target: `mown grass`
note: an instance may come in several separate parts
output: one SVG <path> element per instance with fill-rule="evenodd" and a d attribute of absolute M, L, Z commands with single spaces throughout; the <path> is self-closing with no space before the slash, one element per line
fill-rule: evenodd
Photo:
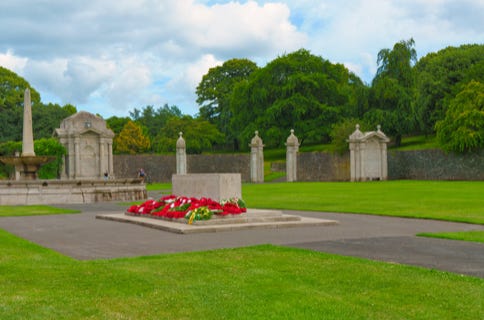
<path fill-rule="evenodd" d="M 437 149 L 441 148 L 440 147 L 434 134 L 430 136 L 416 136 L 406 137 L 402 138 L 401 146 L 395 147 L 391 147 L 392 150 L 398 150 L 403 151 L 414 150 Z"/>
<path fill-rule="evenodd" d="M 80 213 L 80 210 L 74 210 L 54 207 L 50 206 L 42 205 L 27 205 L 23 206 L 0 206 L 0 217 L 11 216 L 27 216 L 44 215 L 65 214 L 69 214 Z"/>
<path fill-rule="evenodd" d="M 484 181 L 426 181 L 404 180 L 351 183 L 349 182 L 306 182 L 284 183 L 242 184 L 242 196 L 249 207 L 297 210 L 337 212 L 342 213 L 357 213 L 440 220 L 484 224 Z M 171 188 L 171 184 L 160 184 L 159 189 L 154 188 L 153 190 L 164 190 L 168 193 Z"/>
<path fill-rule="evenodd" d="M 110 260 L 76 261 L 16 237 L 0 229 L 0 319 L 322 319 L 482 319 L 484 315 L 483 299 L 484 279 L 413 267 L 268 245 L 244 248 Z"/>
<path fill-rule="evenodd" d="M 164 191 L 171 190 L 171 183 L 149 183 L 151 184 L 146 184 L 146 189 L 149 191 Z"/>
<path fill-rule="evenodd" d="M 418 236 L 447 239 L 454 240 L 460 240 L 467 241 L 484 243 L 484 230 L 473 230 L 475 231 L 456 232 L 434 233 L 420 233 L 416 235 Z"/>
<path fill-rule="evenodd" d="M 359 183 L 339 182 L 307 182 L 285 183 L 244 184 L 242 188 L 243 197 L 249 207 L 333 212 L 350 213 L 359 213 L 417 218 L 431 219 L 484 224 L 484 181 L 421 181 L 399 180 L 397 181 L 384 181 Z"/>

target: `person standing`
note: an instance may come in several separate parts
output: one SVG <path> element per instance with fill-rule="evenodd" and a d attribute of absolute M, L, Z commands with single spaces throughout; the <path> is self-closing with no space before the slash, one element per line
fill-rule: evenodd
<path fill-rule="evenodd" d="M 143 182 L 144 182 L 146 174 L 143 168 L 140 168 L 138 172 L 138 176 L 142 181 Z"/>

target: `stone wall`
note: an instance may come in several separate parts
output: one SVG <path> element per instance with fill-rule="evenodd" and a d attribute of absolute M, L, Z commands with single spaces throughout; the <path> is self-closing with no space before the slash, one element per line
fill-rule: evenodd
<path fill-rule="evenodd" d="M 139 168 L 143 168 L 148 176 L 148 181 L 161 182 L 171 182 L 172 175 L 176 173 L 176 159 L 175 155 L 114 155 L 114 172 L 116 178 L 136 177 Z M 187 168 L 188 173 L 240 173 L 242 181 L 246 182 L 250 180 L 250 154 L 221 154 L 219 155 L 187 155 Z"/>
<path fill-rule="evenodd" d="M 246 182 L 250 181 L 250 153 L 245 154 L 228 154 L 206 155 L 188 155 L 187 163 L 188 173 L 240 173 L 242 181 Z"/>
<path fill-rule="evenodd" d="M 148 181 L 161 182 L 171 182 L 171 176 L 176 173 L 176 160 L 175 155 L 114 155 L 114 173 L 116 178 L 132 178 L 137 177 L 137 175 L 139 168 L 143 168 L 148 176 Z"/>
<path fill-rule="evenodd" d="M 306 153 L 298 153 L 298 164 L 297 181 L 350 181 L 350 161 L 349 152 L 342 155 L 332 153 L 320 152 L 310 152 Z"/>
<path fill-rule="evenodd" d="M 401 151 L 388 151 L 388 174 L 389 178 L 394 180 L 401 179 L 430 180 L 484 180 L 484 150 L 477 154 L 472 154 L 462 155 L 451 153 L 446 153 L 437 149 L 435 150 Z"/>
<path fill-rule="evenodd" d="M 480 154 L 458 155 L 445 153 L 439 150 L 422 150 L 418 151 L 388 151 L 388 179 L 392 180 L 403 179 L 428 180 L 484 180 L 484 150 Z M 297 181 L 350 181 L 350 157 L 348 152 L 342 155 L 322 152 L 298 153 Z M 144 168 L 152 182 L 171 182 L 171 176 L 176 173 L 175 155 L 114 155 L 114 169 L 116 178 L 129 178 L 136 177 L 138 168 Z M 240 173 L 243 182 L 250 182 L 250 153 L 245 154 L 188 155 L 188 173 Z M 285 163 L 278 161 L 274 168 L 285 170 Z"/>

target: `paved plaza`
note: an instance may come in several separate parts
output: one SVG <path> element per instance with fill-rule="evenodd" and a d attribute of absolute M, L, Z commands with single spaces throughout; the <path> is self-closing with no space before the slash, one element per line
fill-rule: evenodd
<path fill-rule="evenodd" d="M 484 230 L 484 226 L 461 223 L 352 214 L 342 214 L 318 212 L 282 211 L 286 214 L 339 221 L 337 225 L 304 226 L 300 227 L 251 229 L 189 234 L 178 234 L 135 224 L 96 219 L 96 215 L 122 213 L 126 208 L 118 203 L 67 204 L 58 205 L 62 207 L 82 210 L 82 214 L 19 217 L 0 217 L 0 228 L 16 235 L 74 258 L 82 260 L 140 256 L 247 246 L 262 244 L 270 244 L 300 248 L 349 256 L 359 257 L 395 263 L 406 264 L 470 275 L 484 278 L 484 244 L 460 241 L 415 237 L 418 232 L 438 232 Z"/>

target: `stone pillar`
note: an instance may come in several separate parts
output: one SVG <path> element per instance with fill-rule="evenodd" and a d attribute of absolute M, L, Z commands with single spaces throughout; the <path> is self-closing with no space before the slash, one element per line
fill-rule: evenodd
<path fill-rule="evenodd" d="M 81 164 L 80 155 L 80 141 L 79 137 L 77 137 L 74 139 L 75 157 L 74 161 L 74 165 L 75 171 L 74 169 L 75 175 L 74 173 L 74 178 L 76 178 L 80 177 L 81 173 L 80 168 L 81 170 L 80 162 Z"/>
<path fill-rule="evenodd" d="M 255 135 L 252 139 L 249 145 L 251 148 L 250 166 L 251 182 L 256 183 L 264 183 L 264 165 L 263 148 L 264 146 L 262 140 L 259 136 L 257 131 L 255 131 Z"/>
<path fill-rule="evenodd" d="M 24 104 L 23 127 L 23 135 L 22 152 L 21 156 L 35 156 L 34 149 L 33 135 L 32 124 L 32 118 L 31 101 L 30 90 L 27 88 L 24 93 Z"/>
<path fill-rule="evenodd" d="M 387 180 L 388 178 L 388 173 L 387 154 L 387 145 L 388 141 L 382 141 L 384 140 L 380 141 L 381 161 L 382 161 L 381 168 L 381 180 Z M 381 131 L 381 127 L 379 124 L 377 127 L 377 133 L 383 136 L 385 136 L 385 134 Z"/>
<path fill-rule="evenodd" d="M 112 138 L 111 141 L 108 142 L 108 168 L 109 178 L 110 176 L 113 180 L 114 179 L 114 175 L 113 160 L 112 142 Z"/>
<path fill-rule="evenodd" d="M 99 167 L 98 178 L 100 178 L 104 176 L 104 174 L 107 170 L 106 166 L 107 166 L 105 154 L 106 147 L 104 139 L 100 136 L 99 137 L 99 142 L 98 140 L 99 148 L 99 158 L 97 159 L 98 161 Z"/>
<path fill-rule="evenodd" d="M 61 138 L 63 139 L 59 139 L 59 141 L 66 149 L 67 153 L 62 159 L 61 169 L 59 178 L 62 179 L 66 179 L 66 166 L 68 166 L 68 157 L 69 149 L 65 146 L 67 145 L 66 140 L 67 139 Z"/>
<path fill-rule="evenodd" d="M 292 182 L 297 181 L 297 156 L 299 145 L 298 138 L 294 134 L 294 130 L 291 128 L 290 135 L 287 139 L 286 144 L 286 178 L 287 182 Z"/>
<path fill-rule="evenodd" d="M 183 175 L 187 174 L 187 164 L 186 149 L 186 145 L 185 141 L 182 136 L 183 132 L 179 132 L 179 137 L 176 143 L 176 171 L 178 175 Z"/>
<path fill-rule="evenodd" d="M 14 166 L 15 169 L 14 174 L 14 180 L 19 181 L 21 177 L 20 172 L 18 166 Z M 15 157 L 20 157 L 20 154 L 17 150 L 15 153 Z"/>

